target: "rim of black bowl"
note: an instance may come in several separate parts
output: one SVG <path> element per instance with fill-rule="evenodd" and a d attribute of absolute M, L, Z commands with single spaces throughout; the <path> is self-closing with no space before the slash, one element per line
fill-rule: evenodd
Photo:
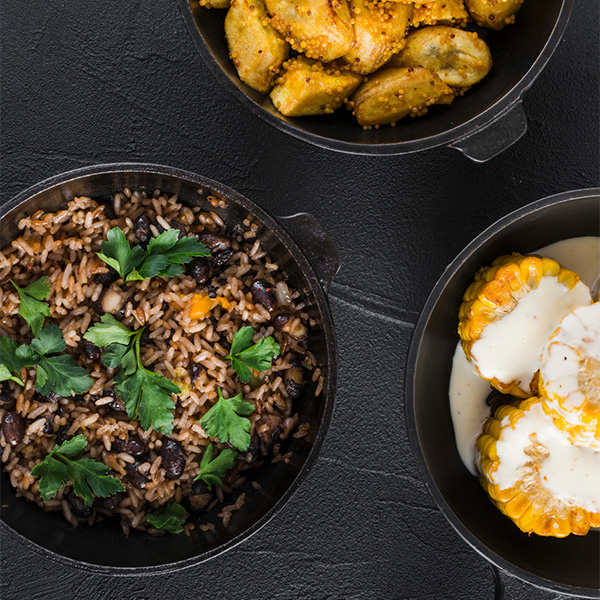
<path fill-rule="evenodd" d="M 509 574 L 537 587 L 573 596 L 597 598 L 597 590 L 574 587 L 535 575 L 506 560 L 491 550 L 476 536 L 472 534 L 456 515 L 446 501 L 429 469 L 420 444 L 415 411 L 415 375 L 418 352 L 426 326 L 443 290 L 450 281 L 475 251 L 509 225 L 546 207 L 575 201 L 600 195 L 600 188 L 587 188 L 559 193 L 534 202 L 512 212 L 492 224 L 473 240 L 447 267 L 432 290 L 425 303 L 415 327 L 408 352 L 405 382 L 405 415 L 412 451 L 427 488 L 446 518 L 462 539 L 468 543 L 477 553 Z"/>
<path fill-rule="evenodd" d="M 42 547 L 22 535 L 0 519 L 1 527 L 5 528 L 25 542 L 40 555 L 66 565 L 95 573 L 107 573 L 116 576 L 122 576 L 162 574 L 192 567 L 231 549 L 246 540 L 262 528 L 284 507 L 313 469 L 329 430 L 334 408 L 337 383 L 337 347 L 332 317 L 326 295 L 314 270 L 301 248 L 276 219 L 255 203 L 231 188 L 214 180 L 182 169 L 150 163 L 128 163 L 99 164 L 71 170 L 51 177 L 33 185 L 6 202 L 0 204 L 0 222 L 5 214 L 29 198 L 45 190 L 85 176 L 126 172 L 154 174 L 184 179 L 197 185 L 207 187 L 235 201 L 261 220 L 269 230 L 275 233 L 287 247 L 293 250 L 293 257 L 304 274 L 315 296 L 321 317 L 325 338 L 327 342 L 328 378 L 323 416 L 313 445 L 297 474 L 285 492 L 262 517 L 246 529 L 220 546 L 196 556 L 179 561 L 150 566 L 126 567 L 99 565 L 69 558 Z"/>
<path fill-rule="evenodd" d="M 303 130 L 281 116 L 269 112 L 251 98 L 239 87 L 232 80 L 220 66 L 215 56 L 196 25 L 189 0 L 177 0 L 189 33 L 206 66 L 225 89 L 233 93 L 237 99 L 257 116 L 274 127 L 294 137 L 322 148 L 350 154 L 395 155 L 410 153 L 445 145 L 467 138 L 478 130 L 482 129 L 509 111 L 519 100 L 543 70 L 554 52 L 568 23 L 575 0 L 563 0 L 558 18 L 542 50 L 529 69 L 515 86 L 490 107 L 469 120 L 444 132 L 416 140 L 401 142 L 379 143 L 363 143 L 345 142 L 334 138 L 322 136 Z"/>

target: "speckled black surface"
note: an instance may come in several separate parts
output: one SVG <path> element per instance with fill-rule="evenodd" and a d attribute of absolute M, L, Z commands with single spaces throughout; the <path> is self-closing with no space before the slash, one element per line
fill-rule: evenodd
<path fill-rule="evenodd" d="M 475 165 L 454 150 L 444 149 L 401 157 L 361 157 L 331 153 L 286 136 L 251 115 L 219 86 L 196 54 L 174 0 L 3 2 L 0 11 L 1 69 L 1 201 L 54 173 L 93 163 L 135 160 L 173 165 L 197 172 L 232 186 L 273 213 L 312 212 L 336 242 L 344 263 L 330 294 L 339 343 L 340 384 L 332 427 L 317 467 L 286 507 L 262 530 L 237 548 L 197 567 L 167 575 L 117 578 L 86 573 L 57 564 L 1 527 L 2 574 L 0 592 L 3 599 L 135 600 L 195 598 L 237 599 L 494 599 L 494 574 L 487 563 L 460 539 L 437 509 L 420 480 L 406 437 L 402 401 L 402 383 L 406 350 L 418 311 L 443 268 L 472 238 L 499 217 L 528 202 L 564 190 L 598 185 L 598 4 L 593 0 L 579 0 L 564 38 L 549 65 L 524 98 L 530 129 L 522 140 L 486 165 Z M 504 597 L 519 600 L 548 600 L 560 597 L 503 576 Z M 380 298 L 392 300 L 395 308 L 385 318 L 376 313 Z M 365 292 L 372 296 L 366 310 L 354 304 Z"/>

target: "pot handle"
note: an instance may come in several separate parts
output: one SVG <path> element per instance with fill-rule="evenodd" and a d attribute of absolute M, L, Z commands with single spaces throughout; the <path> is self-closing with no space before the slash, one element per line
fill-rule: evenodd
<path fill-rule="evenodd" d="M 333 279 L 341 267 L 340 257 L 336 247 L 332 240 L 314 216 L 308 213 L 301 212 L 296 214 L 276 217 L 301 248 L 315 271 L 324 289 L 328 291 Z"/>
<path fill-rule="evenodd" d="M 521 98 L 489 124 L 476 132 L 453 143 L 451 147 L 456 148 L 476 163 L 483 163 L 493 158 L 518 141 L 527 132 L 527 122 Z"/>

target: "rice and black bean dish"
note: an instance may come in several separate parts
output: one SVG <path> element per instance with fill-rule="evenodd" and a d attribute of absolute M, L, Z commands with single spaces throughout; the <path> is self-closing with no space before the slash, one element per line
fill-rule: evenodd
<path fill-rule="evenodd" d="M 116 517 L 126 535 L 133 528 L 155 534 L 189 532 L 195 525 L 185 522 L 191 513 L 219 508 L 223 527 L 245 501 L 239 491 L 249 471 L 268 461 L 289 461 L 292 454 L 281 451 L 281 440 L 308 435 L 309 425 L 300 423 L 293 405 L 310 377 L 317 395 L 323 390 L 323 377 L 313 354 L 307 348 L 307 330 L 316 324 L 307 316 L 300 291 L 291 290 L 280 267 L 262 248 L 255 223 L 249 218 L 229 229 L 215 211 L 226 207 L 225 201 L 211 196 L 207 209 L 184 206 L 175 196 L 125 189 L 107 203 L 79 196 L 53 214 L 40 211 L 19 221 L 20 236 L 0 252 L 0 438 L 3 465 L 17 494 L 50 511 L 61 511 L 73 526 Z M 204 518 L 200 526 L 204 531 L 218 527 Z"/>

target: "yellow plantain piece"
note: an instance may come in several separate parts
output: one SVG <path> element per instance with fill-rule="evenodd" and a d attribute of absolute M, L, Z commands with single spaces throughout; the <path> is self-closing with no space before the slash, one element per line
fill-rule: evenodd
<path fill-rule="evenodd" d="M 231 58 L 241 80 L 252 88 L 264 93 L 268 93 L 283 63 L 287 59 L 289 52 L 289 46 L 282 37 L 270 24 L 263 0 L 232 0 L 230 8 L 225 19 L 225 32 Z"/>
<path fill-rule="evenodd" d="M 472 86 L 482 80 L 490 71 L 492 64 L 492 58 L 488 45 L 474 32 L 470 32 L 452 27 L 442 26 L 432 26 L 418 29 L 410 33 L 406 40 L 406 44 L 403 50 L 391 59 L 387 66 L 399 67 L 420 66 L 429 69 L 433 69 L 443 82 L 450 86 L 463 88 Z"/>
<path fill-rule="evenodd" d="M 230 7 L 230 0 L 198 0 L 201 7 L 209 8 L 224 9 Z"/>
<path fill-rule="evenodd" d="M 354 41 L 354 35 L 349 8 L 347 0 L 266 0 L 267 11 L 271 16 L 271 23 L 284 37 L 294 50 L 303 53 L 308 57 L 325 62 L 330 62 L 348 53 Z"/>
<path fill-rule="evenodd" d="M 427 108 L 434 104 L 450 104 L 454 98 L 454 92 L 434 73 L 421 67 L 409 68 L 384 68 L 371 76 L 365 83 L 361 84 L 352 97 L 350 104 L 359 124 L 365 127 L 377 126 L 384 124 L 394 123 L 407 116 L 421 116 L 427 112 Z"/>
<path fill-rule="evenodd" d="M 597 484 L 597 475 L 600 470 L 600 453 L 588 448 L 579 448 L 571 445 L 566 435 L 555 427 L 550 417 L 544 413 L 540 398 L 534 397 L 521 402 L 518 408 L 508 404 L 500 407 L 492 418 L 488 419 L 477 442 L 480 482 L 496 506 L 525 533 L 562 538 L 570 534 L 585 535 L 591 527 L 600 527 L 600 488 Z"/>
<path fill-rule="evenodd" d="M 342 105 L 344 101 L 356 88 L 362 80 L 362 76 L 347 70 L 340 70 L 335 64 L 323 65 L 319 62 L 300 57 L 287 62 L 284 66 L 286 70 L 278 80 L 270 95 L 272 101 L 276 109 L 286 116 L 296 117 L 331 113 Z"/>
<path fill-rule="evenodd" d="M 600 450 L 600 303 L 596 303 L 577 308 L 563 318 L 559 326 L 549 339 L 542 352 L 539 379 L 539 389 L 544 409 L 554 420 L 556 426 L 567 433 L 571 442 L 575 445 L 587 446 Z"/>
<path fill-rule="evenodd" d="M 507 25 L 514 23 L 515 19 L 515 14 L 521 7 L 523 0 L 465 0 L 468 11 L 472 17 L 479 26 L 485 27 L 496 30 L 500 30 Z"/>
<path fill-rule="evenodd" d="M 355 40 L 351 50 L 343 57 L 353 71 L 366 75 L 375 71 L 389 60 L 393 54 L 399 51 L 404 47 L 406 30 L 409 25 L 413 10 L 412 5 L 383 1 L 361 0 L 350 0 L 350 11 L 353 18 Z"/>
<path fill-rule="evenodd" d="M 436 0 L 432 1 L 415 3 L 415 8 L 413 18 L 413 25 L 417 27 L 429 25 L 446 25 L 460 27 L 465 27 L 469 19 L 469 14 L 465 8 L 463 0 Z"/>
<path fill-rule="evenodd" d="M 574 272 L 563 268 L 554 260 L 531 255 L 514 254 L 500 257 L 493 262 L 491 267 L 481 269 L 465 293 L 459 311 L 459 322 L 458 331 L 465 354 L 478 374 L 501 392 L 518 397 L 525 398 L 537 393 L 537 374 L 539 367 L 539 359 L 544 345 L 564 315 L 576 307 L 592 303 L 589 289 Z"/>

